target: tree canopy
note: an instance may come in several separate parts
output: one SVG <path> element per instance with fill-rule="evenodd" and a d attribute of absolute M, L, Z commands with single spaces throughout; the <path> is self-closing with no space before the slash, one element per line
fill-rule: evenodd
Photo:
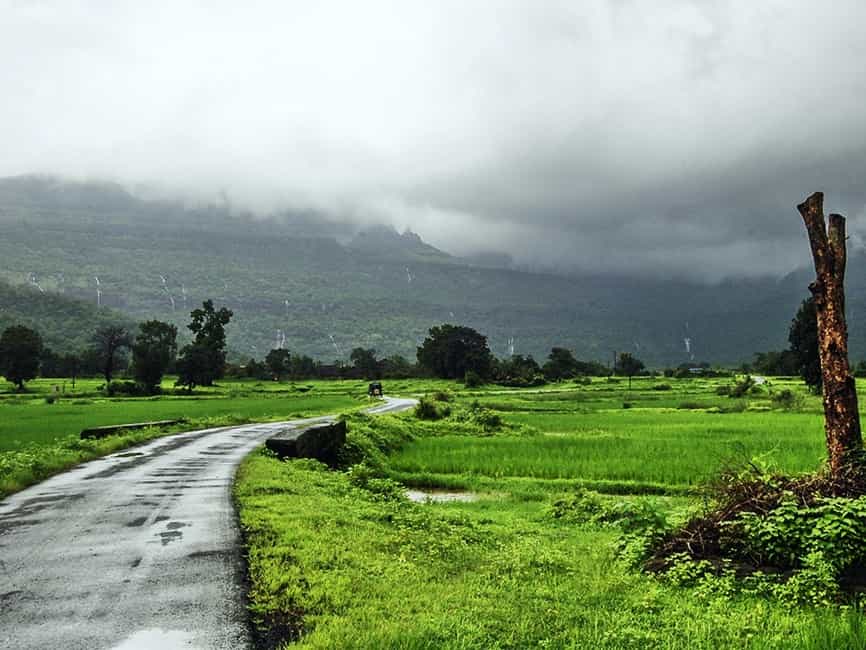
<path fill-rule="evenodd" d="M 132 344 L 132 336 L 124 326 L 111 324 L 98 328 L 94 334 L 92 341 L 94 350 L 99 358 L 102 369 L 102 373 L 106 382 L 106 388 L 111 381 L 118 364 L 118 353 L 124 348 L 129 348 Z"/>
<path fill-rule="evenodd" d="M 291 355 L 289 351 L 285 349 L 276 348 L 269 351 L 265 358 L 265 363 L 272 376 L 279 382 L 283 375 L 291 371 Z"/>
<path fill-rule="evenodd" d="M 817 314 L 814 299 L 810 297 L 802 302 L 791 324 L 789 331 L 789 337 L 790 351 L 793 358 L 793 364 L 796 371 L 813 391 L 820 392 L 822 384 L 822 374 L 819 356 Z"/>
<path fill-rule="evenodd" d="M 629 388 L 631 385 L 631 378 L 635 375 L 643 371 L 645 367 L 643 362 L 628 352 L 623 352 L 618 356 L 617 363 L 617 374 L 623 375 L 629 377 Z"/>
<path fill-rule="evenodd" d="M 361 372 L 366 379 L 374 379 L 381 378 L 381 365 L 379 361 L 376 357 L 376 349 L 367 349 L 360 347 L 356 347 L 351 351 L 350 356 L 353 366 Z"/>
<path fill-rule="evenodd" d="M 43 347 L 42 339 L 38 332 L 21 325 L 15 325 L 5 329 L 0 337 L 0 372 L 21 391 L 24 387 L 24 383 L 37 376 Z"/>
<path fill-rule="evenodd" d="M 174 325 L 156 320 L 150 320 L 140 324 L 138 333 L 132 346 L 133 356 L 133 369 L 136 380 L 146 388 L 148 392 L 154 392 L 161 382 L 165 373 L 175 358 L 177 351 L 177 329 Z"/>
<path fill-rule="evenodd" d="M 430 328 L 428 336 L 417 350 L 418 363 L 437 377 L 454 379 L 464 377 L 469 370 L 484 378 L 489 377 L 493 358 L 487 343 L 486 337 L 469 327 L 445 324 Z"/>
<path fill-rule="evenodd" d="M 205 300 L 202 307 L 191 311 L 191 323 L 187 326 L 194 334 L 193 342 L 182 349 L 178 363 L 178 384 L 184 386 L 191 390 L 197 385 L 211 386 L 215 380 L 223 376 L 225 364 L 225 328 L 234 313 L 228 308 L 215 309 L 212 300 Z"/>

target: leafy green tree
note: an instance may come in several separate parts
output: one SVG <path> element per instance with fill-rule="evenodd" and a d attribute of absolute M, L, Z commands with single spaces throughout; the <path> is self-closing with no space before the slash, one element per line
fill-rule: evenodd
<path fill-rule="evenodd" d="M 253 358 L 250 358 L 245 365 L 244 372 L 246 377 L 258 379 L 267 379 L 269 371 L 266 364 Z"/>
<path fill-rule="evenodd" d="M 631 383 L 632 377 L 642 371 L 645 367 L 643 362 L 630 353 L 624 352 L 619 355 L 617 362 L 617 374 L 627 376 L 629 380 L 628 387 L 631 388 Z"/>
<path fill-rule="evenodd" d="M 291 371 L 291 355 L 289 351 L 284 349 L 272 349 L 267 355 L 265 359 L 265 363 L 273 376 L 277 381 L 281 380 L 282 376 Z"/>
<path fill-rule="evenodd" d="M 410 363 L 403 355 L 395 354 L 382 361 L 382 372 L 383 376 L 391 378 L 409 378 L 417 375 L 417 369 L 414 364 Z"/>
<path fill-rule="evenodd" d="M 223 376 L 225 363 L 225 328 L 234 313 L 225 307 L 215 311 L 212 300 L 203 301 L 203 307 L 191 311 L 191 322 L 188 327 L 194 334 L 193 342 L 182 349 L 178 363 L 178 385 L 186 386 L 190 392 L 196 385 L 209 386 L 217 379 Z"/>
<path fill-rule="evenodd" d="M 799 374 L 799 363 L 795 354 L 790 350 L 775 351 L 771 351 L 755 353 L 755 360 L 749 367 L 749 371 L 762 375 L 779 376 L 789 376 Z"/>
<path fill-rule="evenodd" d="M 156 320 L 150 320 L 140 324 L 138 333 L 132 346 L 133 356 L 133 367 L 136 380 L 145 387 L 148 392 L 155 392 L 168 368 L 175 359 L 177 351 L 177 326 Z"/>
<path fill-rule="evenodd" d="M 531 355 L 526 356 L 517 354 L 509 358 L 502 360 L 495 364 L 497 380 L 512 385 L 532 384 L 541 373 L 541 369 L 538 364 Z"/>
<path fill-rule="evenodd" d="M 817 314 L 814 299 L 810 297 L 802 302 L 791 324 L 789 331 L 789 337 L 790 351 L 793 357 L 793 362 L 797 372 L 813 392 L 820 392 L 822 385 L 822 377 L 818 346 Z"/>
<path fill-rule="evenodd" d="M 296 354 L 292 356 L 291 361 L 290 376 L 293 378 L 303 378 L 314 377 L 317 375 L 318 367 L 317 363 L 310 357 L 306 355 L 300 355 Z"/>
<path fill-rule="evenodd" d="M 435 376 L 449 379 L 464 378 L 467 372 L 471 371 L 483 378 L 489 377 L 493 358 L 488 346 L 486 337 L 469 327 L 445 324 L 431 328 L 428 336 L 417 350 L 418 364 L 431 371 Z"/>
<path fill-rule="evenodd" d="M 214 354 L 206 345 L 193 343 L 185 346 L 177 362 L 178 378 L 177 385 L 185 386 L 190 393 L 198 385 L 212 385 L 214 378 Z"/>
<path fill-rule="evenodd" d="M 132 347 L 132 337 L 126 328 L 120 325 L 107 325 L 97 329 L 92 340 L 94 348 L 100 361 L 101 370 L 108 388 L 119 362 L 119 354 L 122 349 Z"/>
<path fill-rule="evenodd" d="M 73 391 L 75 388 L 75 383 L 78 376 L 80 376 L 82 368 L 82 360 L 80 354 L 71 353 L 71 354 L 62 355 L 59 366 L 59 376 L 71 378 Z"/>
<path fill-rule="evenodd" d="M 7 380 L 15 384 L 19 390 L 24 390 L 24 383 L 36 377 L 38 373 L 43 346 L 42 339 L 38 332 L 21 325 L 15 325 L 5 329 L 0 337 L 0 371 Z"/>
<path fill-rule="evenodd" d="M 44 378 L 50 377 L 54 378 L 62 376 L 61 371 L 62 357 L 47 346 L 43 346 L 40 357 L 39 372 L 40 376 Z"/>
<path fill-rule="evenodd" d="M 577 361 L 570 350 L 560 347 L 553 347 L 543 367 L 544 377 L 550 381 L 558 381 L 573 377 L 577 374 Z"/>
<path fill-rule="evenodd" d="M 365 349 L 361 347 L 355 347 L 350 354 L 350 359 L 354 367 L 361 372 L 366 379 L 376 379 L 381 377 L 381 366 L 379 361 L 376 357 L 376 349 Z"/>

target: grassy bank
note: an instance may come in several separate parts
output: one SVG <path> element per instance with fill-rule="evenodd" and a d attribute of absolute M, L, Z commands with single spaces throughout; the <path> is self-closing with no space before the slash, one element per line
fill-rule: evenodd
<path fill-rule="evenodd" d="M 236 492 L 249 545 L 252 611 L 269 648 L 294 640 L 309 648 L 400 648 L 407 649 L 524 648 L 699 649 L 708 648 L 862 648 L 866 640 L 859 618 L 837 610 L 793 609 L 759 599 L 739 598 L 732 600 L 666 585 L 652 578 L 629 571 L 614 559 L 615 530 L 567 525 L 552 518 L 546 504 L 499 497 L 483 498 L 475 503 L 421 504 L 407 502 L 382 482 L 368 482 L 368 490 L 354 485 L 349 474 L 332 471 L 309 461 L 283 462 L 258 454 L 247 459 L 239 474 Z"/>
<path fill-rule="evenodd" d="M 595 380 L 590 386 L 558 385 L 529 390 L 489 388 L 469 391 L 455 385 L 437 398 L 431 422 L 411 416 L 353 417 L 344 462 L 352 469 L 334 472 L 309 461 L 280 462 L 261 453 L 249 457 L 240 470 L 235 490 L 248 543 L 252 610 L 265 646 L 294 645 L 316 648 L 821 648 L 866 648 L 866 634 L 860 613 L 842 608 L 799 607 L 725 589 L 724 582 L 687 587 L 633 571 L 615 553 L 623 531 L 612 525 L 568 522 L 553 516 L 554 504 L 582 486 L 608 493 L 613 503 L 645 507 L 676 519 L 701 506 L 690 488 L 723 465 L 760 455 L 790 471 L 814 469 L 820 461 L 822 441 L 820 403 L 792 381 L 774 383 L 735 400 L 717 392 L 731 380 L 671 380 L 669 389 L 654 388 L 660 380 L 639 380 L 627 394 L 624 385 Z M 418 504 L 404 498 L 404 485 L 474 490 L 477 501 Z M 794 401 L 775 397 L 785 389 L 794 391 Z"/>

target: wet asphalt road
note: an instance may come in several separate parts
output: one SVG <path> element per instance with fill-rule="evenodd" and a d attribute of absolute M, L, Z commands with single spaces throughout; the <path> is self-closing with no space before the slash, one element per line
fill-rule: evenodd
<path fill-rule="evenodd" d="M 0 501 L 0 648 L 21 649 L 179 648 L 234 649 L 251 647 L 243 588 L 243 568 L 239 545 L 239 531 L 230 490 L 236 468 L 245 455 L 278 430 L 331 418 L 323 418 L 203 430 L 170 436 L 77 467 Z M 414 405 L 413 400 L 388 398 L 374 413 L 402 410 Z"/>

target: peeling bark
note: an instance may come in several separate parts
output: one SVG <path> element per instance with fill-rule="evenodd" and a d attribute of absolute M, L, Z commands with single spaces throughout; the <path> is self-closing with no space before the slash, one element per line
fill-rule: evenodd
<path fill-rule="evenodd" d="M 830 214 L 826 227 L 823 209 L 823 193 L 817 191 L 797 207 L 804 221 L 810 242 L 817 278 L 809 287 L 814 297 L 817 313 L 819 354 L 822 373 L 826 440 L 830 472 L 836 477 L 853 465 L 861 466 L 863 447 L 855 382 L 849 367 L 847 326 L 845 316 L 844 280 L 846 263 L 846 237 L 845 218 L 837 214 Z"/>

